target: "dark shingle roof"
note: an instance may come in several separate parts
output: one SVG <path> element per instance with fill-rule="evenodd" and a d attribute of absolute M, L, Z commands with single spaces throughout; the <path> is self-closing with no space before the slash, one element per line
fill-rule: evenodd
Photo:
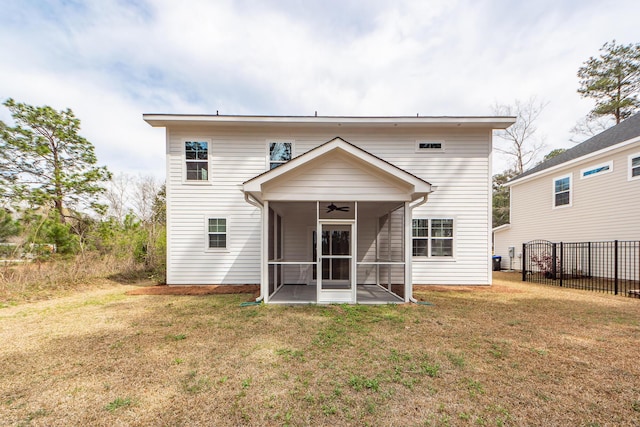
<path fill-rule="evenodd" d="M 562 153 L 548 160 L 543 162 L 515 177 L 510 181 L 512 182 L 541 171 L 584 156 L 586 155 L 634 138 L 640 136 L 640 113 L 633 116 L 593 137 Z"/>

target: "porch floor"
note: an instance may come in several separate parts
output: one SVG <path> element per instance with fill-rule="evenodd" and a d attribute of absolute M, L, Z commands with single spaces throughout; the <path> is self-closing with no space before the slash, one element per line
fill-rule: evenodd
<path fill-rule="evenodd" d="M 283 285 L 275 294 L 270 297 L 269 302 L 283 304 L 303 304 L 316 303 L 317 294 L 315 285 Z M 404 303 L 403 299 L 389 292 L 385 289 L 377 285 L 372 284 L 368 285 L 357 285 L 357 304 L 383 304 Z"/>

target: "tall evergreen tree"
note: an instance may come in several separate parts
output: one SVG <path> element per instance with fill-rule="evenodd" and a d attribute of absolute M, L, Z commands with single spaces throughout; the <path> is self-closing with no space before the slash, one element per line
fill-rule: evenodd
<path fill-rule="evenodd" d="M 640 110 L 640 100 L 638 96 L 640 92 L 640 43 L 624 45 L 618 45 L 615 40 L 604 44 L 600 49 L 600 57 L 590 57 L 579 69 L 577 74 L 580 79 L 578 93 L 587 98 L 595 99 L 595 106 L 590 113 L 591 118 L 614 116 L 616 124 Z"/>
<path fill-rule="evenodd" d="M 56 210 L 61 222 L 65 222 L 73 209 L 101 209 L 98 199 L 104 188 L 101 184 L 111 177 L 105 166 L 96 166 L 97 161 L 93 144 L 80 135 L 80 121 L 71 110 L 57 111 L 48 106 L 35 107 L 9 99 L 3 103 L 11 113 L 15 126 L 10 126 L 0 122 L 0 161 L 5 160 L 2 164 L 3 187 L 5 195 L 18 202 L 26 201 L 33 207 L 49 207 Z"/>

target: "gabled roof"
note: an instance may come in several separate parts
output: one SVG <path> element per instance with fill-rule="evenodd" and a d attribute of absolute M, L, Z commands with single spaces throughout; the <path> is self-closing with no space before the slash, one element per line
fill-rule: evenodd
<path fill-rule="evenodd" d="M 339 137 L 336 137 L 331 140 L 301 155 L 294 158 L 278 167 L 265 172 L 243 183 L 243 191 L 257 196 L 262 190 L 262 185 L 275 179 L 286 175 L 293 172 L 300 167 L 320 158 L 328 156 L 334 153 L 339 153 L 352 159 L 358 160 L 371 166 L 380 173 L 392 177 L 406 185 L 410 185 L 416 198 L 429 194 L 433 191 L 431 184 L 424 180 L 376 156 L 346 141 Z"/>
<path fill-rule="evenodd" d="M 624 142 L 640 137 L 640 114 L 635 115 L 591 138 L 564 152 L 536 166 L 513 178 L 509 183 L 521 180 L 526 177 L 577 159 Z"/>

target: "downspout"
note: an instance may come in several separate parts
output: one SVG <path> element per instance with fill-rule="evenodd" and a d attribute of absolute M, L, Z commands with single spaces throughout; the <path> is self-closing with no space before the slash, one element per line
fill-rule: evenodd
<path fill-rule="evenodd" d="M 409 205 L 411 212 L 415 208 L 420 206 L 426 203 L 429 195 L 425 195 L 413 202 Z M 413 297 L 413 285 L 411 286 L 412 294 L 409 298 L 409 301 L 416 304 L 421 304 L 421 302 L 417 300 Z M 431 188 L 433 192 L 437 187 L 433 186 Z"/>
<path fill-rule="evenodd" d="M 260 209 L 261 213 L 261 215 L 264 214 L 263 209 L 264 206 L 259 201 L 252 197 L 249 193 L 245 192 L 244 195 L 245 201 L 250 204 Z M 254 301 L 259 302 L 260 302 L 264 299 L 264 295 L 262 293 L 262 286 L 260 286 L 260 293 L 259 297 Z M 261 268 L 261 280 L 262 278 L 262 255 L 260 264 Z M 263 245 L 261 243 L 261 253 L 262 251 L 262 247 Z"/>

